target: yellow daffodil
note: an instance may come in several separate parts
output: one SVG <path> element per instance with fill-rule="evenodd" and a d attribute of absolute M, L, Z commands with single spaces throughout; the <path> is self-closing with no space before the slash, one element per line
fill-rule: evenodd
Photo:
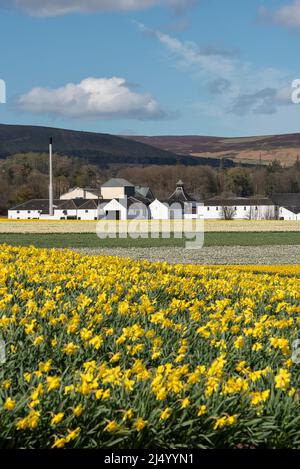
<path fill-rule="evenodd" d="M 51 425 L 56 425 L 60 423 L 63 419 L 64 418 L 64 414 L 65 413 L 62 412 L 58 413 L 54 415 L 53 416 L 51 420 Z"/>
<path fill-rule="evenodd" d="M 4 401 L 3 408 L 6 410 L 11 411 L 15 408 L 16 402 L 16 401 L 9 397 L 8 397 L 5 402 Z"/>
<path fill-rule="evenodd" d="M 138 418 L 135 422 L 134 421 L 133 428 L 137 430 L 138 432 L 144 429 L 144 428 L 147 424 L 147 421 L 142 418 Z"/>

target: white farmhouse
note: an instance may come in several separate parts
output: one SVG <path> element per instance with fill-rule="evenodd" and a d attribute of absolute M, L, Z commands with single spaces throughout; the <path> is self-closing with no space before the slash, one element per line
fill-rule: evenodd
<path fill-rule="evenodd" d="M 279 210 L 279 219 L 284 220 L 296 221 L 299 220 L 300 222 L 300 206 L 298 207 L 291 207 L 285 208 L 287 207 L 281 207 Z"/>
<path fill-rule="evenodd" d="M 135 186 L 124 179 L 114 178 L 108 181 L 99 189 L 74 188 L 53 201 L 53 216 L 49 216 L 49 199 L 31 200 L 11 208 L 8 212 L 8 219 L 43 219 L 66 220 L 70 219 L 83 220 L 98 220 L 103 218 L 119 220 L 140 219 L 168 220 L 173 219 L 205 219 L 209 220 L 228 219 L 242 220 L 246 219 L 261 220 L 267 219 L 300 220 L 300 194 L 275 194 L 269 198 L 265 197 L 232 197 L 228 198 L 220 197 L 213 197 L 202 202 L 191 196 L 186 192 L 182 181 L 178 181 L 175 190 L 167 200 L 162 201 L 155 198 L 149 187 Z"/>
<path fill-rule="evenodd" d="M 278 218 L 282 220 L 300 221 L 300 193 L 287 193 L 285 194 L 276 194 L 272 197 L 274 201 L 278 207 Z"/>
<path fill-rule="evenodd" d="M 251 197 L 253 198 L 234 197 L 228 198 L 216 197 L 205 200 L 204 205 L 204 219 L 212 220 L 223 219 L 241 219 L 239 220 L 248 219 L 260 220 L 267 219 L 273 219 L 277 218 L 277 208 L 274 203 L 270 198 L 259 198 Z"/>
<path fill-rule="evenodd" d="M 152 219 L 159 219 L 163 220 L 172 219 L 200 219 L 203 215 L 203 203 L 190 196 L 186 191 L 184 187 L 184 184 L 181 180 L 177 182 L 175 191 L 171 195 L 166 201 L 162 202 L 157 199 L 154 200 L 149 206 Z"/>
<path fill-rule="evenodd" d="M 157 199 L 155 199 L 149 206 L 150 212 L 151 214 L 151 218 L 155 220 L 165 220 L 169 219 L 169 208 L 168 204 L 161 202 Z"/>

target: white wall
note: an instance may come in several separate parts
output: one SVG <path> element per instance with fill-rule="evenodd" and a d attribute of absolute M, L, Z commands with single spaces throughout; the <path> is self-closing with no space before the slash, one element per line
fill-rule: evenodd
<path fill-rule="evenodd" d="M 237 206 L 234 214 L 233 219 L 251 219 L 262 220 L 267 218 L 271 215 L 275 218 L 275 206 L 266 205 L 264 206 L 258 206 L 256 211 L 256 206 L 244 205 L 242 206 Z M 207 206 L 203 207 L 204 219 L 223 219 L 222 205 L 218 206 Z"/>
<path fill-rule="evenodd" d="M 196 213 L 184 213 L 184 219 L 200 219 L 204 217 L 204 208 L 202 203 L 197 203 L 196 206 Z M 188 210 L 188 205 L 187 208 Z"/>
<path fill-rule="evenodd" d="M 55 209 L 53 218 L 46 214 L 42 215 L 36 210 L 30 210 L 30 214 L 27 210 L 20 210 L 18 214 L 16 210 L 8 210 L 8 219 L 54 219 L 59 220 L 68 216 L 75 216 L 79 217 L 83 220 L 94 220 L 101 212 L 97 209 L 88 209 L 87 214 L 85 209 L 66 209 L 67 215 L 65 214 L 63 209 Z M 270 214 L 275 216 L 275 206 L 258 206 L 258 210 L 255 210 L 255 206 L 238 206 L 233 219 L 248 219 L 251 211 L 251 218 L 259 220 L 268 219 Z M 197 214 L 185 214 L 184 219 L 202 218 L 215 220 L 222 219 L 222 207 L 210 206 L 209 211 L 207 206 L 203 207 L 201 203 L 197 207 Z M 156 199 L 149 206 L 151 218 L 155 220 L 169 220 L 169 207 Z M 127 220 L 127 208 L 114 199 L 103 206 L 103 209 L 109 211 L 119 211 L 121 220 Z M 300 214 L 295 214 L 285 208 L 280 207 L 278 214 L 279 218 L 286 220 L 296 220 L 300 221 Z"/>
<path fill-rule="evenodd" d="M 120 220 L 127 220 L 127 208 L 118 202 L 118 201 L 114 199 L 107 203 L 108 204 L 103 205 L 100 203 L 101 208 L 105 211 L 114 212 L 120 212 Z"/>
<path fill-rule="evenodd" d="M 150 211 L 151 215 L 151 218 L 157 220 L 165 220 L 169 219 L 169 207 L 161 202 L 157 199 L 155 199 L 149 206 Z"/>
<path fill-rule="evenodd" d="M 16 210 L 9 210 L 8 213 L 8 218 L 11 219 L 38 219 L 40 218 L 40 214 L 39 211 L 35 210 L 31 210 L 29 214 L 27 210 L 20 210 L 19 212 L 21 213 L 17 213 L 18 211 Z"/>
<path fill-rule="evenodd" d="M 82 220 L 92 220 L 97 219 L 97 209 L 78 209 L 77 212 L 77 216 Z"/>
<path fill-rule="evenodd" d="M 77 209 L 55 209 L 54 211 L 54 215 L 56 219 L 66 218 L 69 216 L 77 216 Z M 65 212 L 67 213 L 64 213 Z"/>
<path fill-rule="evenodd" d="M 103 199 L 107 200 L 114 199 L 121 199 L 125 198 L 125 188 L 123 187 L 101 187 L 101 194 L 103 198 Z"/>
<path fill-rule="evenodd" d="M 284 218 L 284 220 L 292 220 L 297 221 L 295 220 L 300 220 L 300 214 L 296 214 L 283 207 L 280 207 L 279 212 L 279 218 Z"/>

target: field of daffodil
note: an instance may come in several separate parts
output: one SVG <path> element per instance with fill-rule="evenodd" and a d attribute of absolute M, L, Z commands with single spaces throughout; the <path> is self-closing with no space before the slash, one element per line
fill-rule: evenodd
<path fill-rule="evenodd" d="M 0 338 L 5 347 L 0 356 L 0 447 L 27 448 L 194 448 L 300 448 L 299 384 L 300 370 L 292 348 L 300 327 L 300 268 L 258 268 L 184 266 L 99 256 L 86 256 L 70 251 L 44 250 L 4 246 L 0 253 Z"/>

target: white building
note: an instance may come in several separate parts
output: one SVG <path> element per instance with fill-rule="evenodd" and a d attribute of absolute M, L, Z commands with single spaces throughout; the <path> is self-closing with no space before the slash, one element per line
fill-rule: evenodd
<path fill-rule="evenodd" d="M 82 220 L 96 220 L 104 218 L 117 220 L 140 219 L 166 220 L 173 219 L 205 219 L 209 220 L 228 219 L 242 220 L 247 219 L 260 220 L 267 219 L 300 220 L 300 194 L 276 194 L 269 198 L 253 198 L 232 197 L 228 198 L 216 197 L 208 199 L 203 202 L 199 201 L 187 194 L 182 181 L 178 182 L 175 190 L 167 200 L 161 201 L 155 198 L 149 187 L 135 186 L 124 179 L 113 178 L 106 182 L 99 190 L 95 189 L 74 188 L 54 201 L 54 215 L 50 219 L 61 220 L 73 219 Z M 31 200 L 11 208 L 8 212 L 8 219 L 49 219 L 49 200 L 44 198 L 39 200 Z"/>
<path fill-rule="evenodd" d="M 78 207 L 77 212 L 77 219 L 80 220 L 97 220 L 98 218 L 98 201 L 91 199 L 90 200 L 86 200 L 83 204 Z"/>
<path fill-rule="evenodd" d="M 175 191 L 173 193 L 164 203 L 156 199 L 149 206 L 152 219 L 159 219 L 163 220 L 172 219 L 200 219 L 203 215 L 203 203 L 198 201 L 187 194 L 185 190 L 183 182 L 181 180 L 177 182 Z"/>
<path fill-rule="evenodd" d="M 126 197 L 135 196 L 135 186 L 126 180 L 121 178 L 111 178 L 106 182 L 102 185 L 100 190 L 102 198 L 107 200 L 114 199 L 123 199 Z"/>
<path fill-rule="evenodd" d="M 298 207 L 291 207 L 289 208 L 281 207 L 279 211 L 279 219 L 285 220 L 296 221 L 300 220 L 300 206 Z"/>
<path fill-rule="evenodd" d="M 279 208 L 278 214 L 278 218 L 282 220 L 300 221 L 300 193 L 290 193 L 288 194 L 275 194 L 272 198 Z"/>
<path fill-rule="evenodd" d="M 158 199 L 155 199 L 149 206 L 151 214 L 151 218 L 157 220 L 164 220 L 169 219 L 169 208 L 167 204 L 159 201 Z"/>
<path fill-rule="evenodd" d="M 204 219 L 212 220 L 223 219 L 234 219 L 238 220 L 249 219 L 259 220 L 268 219 L 273 219 L 277 218 L 277 209 L 273 201 L 268 198 L 250 198 L 236 197 L 226 198 L 217 197 L 206 200 L 204 203 Z"/>

